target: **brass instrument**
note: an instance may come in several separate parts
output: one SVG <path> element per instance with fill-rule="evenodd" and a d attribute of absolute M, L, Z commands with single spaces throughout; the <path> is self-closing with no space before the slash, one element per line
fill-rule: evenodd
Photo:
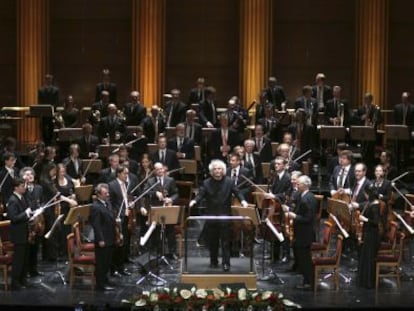
<path fill-rule="evenodd" d="M 56 129 L 65 128 L 65 126 L 63 116 L 61 111 L 56 111 L 54 114 L 53 118 L 54 126 Z"/>
<path fill-rule="evenodd" d="M 124 121 L 126 120 L 126 117 L 123 111 L 121 110 L 117 110 L 117 113 L 116 113 L 118 117 Z"/>
<path fill-rule="evenodd" d="M 339 108 L 339 124 L 341 127 L 344 126 L 344 104 L 342 103 L 340 103 Z"/>
<path fill-rule="evenodd" d="M 372 122 L 371 122 L 373 127 L 376 128 L 379 117 L 380 109 L 381 108 L 377 105 L 375 105 L 374 111 L 373 113 Z"/>
<path fill-rule="evenodd" d="M 91 113 L 92 118 L 94 119 L 96 123 L 99 123 L 101 119 L 101 112 L 98 110 L 93 110 Z"/>

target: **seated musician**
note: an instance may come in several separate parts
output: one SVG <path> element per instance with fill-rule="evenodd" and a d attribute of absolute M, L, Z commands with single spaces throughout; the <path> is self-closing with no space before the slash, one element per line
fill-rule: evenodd
<path fill-rule="evenodd" d="M 351 189 L 353 188 L 355 181 L 354 168 L 352 165 L 352 152 L 348 150 L 343 150 L 339 155 L 339 164 L 334 169 L 329 181 L 329 187 L 331 196 L 334 198 L 343 200 L 344 196 L 351 197 Z"/>
<path fill-rule="evenodd" d="M 264 130 L 263 125 L 259 124 L 258 123 L 255 127 L 255 137 L 253 138 L 255 141 L 255 147 L 254 151 L 257 152 L 260 158 L 261 162 L 270 162 L 273 158 L 273 154 L 272 150 L 271 141 L 268 137 L 264 136 Z"/>
<path fill-rule="evenodd" d="M 80 113 L 79 109 L 75 107 L 74 100 L 72 95 L 69 95 L 66 97 L 64 109 L 62 113 L 63 126 L 61 127 L 68 128 L 74 128 L 79 126 L 80 117 Z"/>
<path fill-rule="evenodd" d="M 72 179 L 76 187 L 77 186 L 78 186 L 85 183 L 85 178 L 83 175 L 83 170 L 82 161 L 79 157 L 80 153 L 80 150 L 79 145 L 75 144 L 71 144 L 69 149 L 70 153 L 69 157 L 65 158 L 62 162 L 66 167 L 66 172 Z"/>
<path fill-rule="evenodd" d="M 158 182 L 158 185 L 148 192 L 147 196 L 148 196 L 150 202 L 150 206 L 157 206 L 172 205 L 177 200 L 179 196 L 178 189 L 175 182 L 174 178 L 168 176 L 165 168 L 163 164 L 159 162 L 154 164 L 155 176 L 149 178 L 147 182 L 145 187 L 145 191 Z M 168 249 L 168 256 L 172 259 L 177 259 L 177 245 L 174 227 L 176 226 L 172 224 L 165 226 L 165 236 L 167 241 Z M 141 214 L 146 215 L 150 212 L 141 207 Z M 156 244 L 160 245 L 159 240 Z M 155 234 L 154 236 L 159 236 L 159 234 Z"/>
<path fill-rule="evenodd" d="M 262 162 L 257 152 L 254 152 L 255 148 L 255 141 L 252 139 L 248 139 L 244 141 L 245 156 L 244 154 L 244 162 L 248 163 L 250 167 L 251 172 L 253 179 L 254 182 L 258 184 L 263 184 L 264 180 L 262 166 Z"/>
<path fill-rule="evenodd" d="M 137 161 L 133 159 L 129 156 L 129 148 L 125 144 L 121 144 L 117 153 L 119 155 L 120 163 L 122 163 L 126 161 L 128 162 L 129 166 L 128 166 L 130 173 L 137 174 L 139 169 L 139 165 Z"/>
<path fill-rule="evenodd" d="M 274 162 L 275 168 L 272 180 L 270 186 L 269 193 L 265 194 L 265 199 L 275 199 L 279 205 L 285 203 L 286 199 L 286 195 L 291 192 L 291 177 L 286 167 L 287 161 L 283 157 L 277 156 Z M 289 240 L 288 238 L 282 243 L 283 253 L 282 262 L 288 262 L 290 259 L 290 251 Z M 272 244 L 273 250 L 273 261 L 279 261 L 280 253 L 280 243 L 281 242 L 277 241 Z M 274 211 L 276 214 L 276 221 L 282 224 L 284 219 L 284 215 L 280 207 L 279 211 Z"/>
<path fill-rule="evenodd" d="M 167 145 L 167 149 L 174 150 L 178 159 L 194 159 L 194 152 L 195 154 L 194 145 L 194 141 L 188 137 L 185 136 L 185 127 L 184 123 L 178 123 L 175 128 L 176 132 L 176 136 L 168 140 Z"/>
<path fill-rule="evenodd" d="M 93 128 L 91 124 L 89 123 L 84 123 L 82 126 L 82 136 L 76 141 L 79 146 L 80 150 L 80 156 L 82 159 L 89 158 L 96 156 L 97 156 L 97 149 L 99 145 L 99 141 L 98 137 L 93 134 Z"/>
<path fill-rule="evenodd" d="M 126 130 L 126 126 L 123 118 L 121 118 L 118 114 L 117 106 L 111 102 L 108 106 L 108 116 L 102 118 L 99 123 L 98 128 L 98 137 L 102 143 L 106 143 L 105 140 L 109 139 L 108 143 L 118 143 L 123 141 Z"/>
<path fill-rule="evenodd" d="M 292 161 L 295 159 L 290 158 L 290 154 L 291 146 L 287 144 L 283 143 L 278 146 L 277 151 L 277 156 L 282 157 L 286 162 L 286 169 L 290 172 L 296 170 L 300 170 L 301 166 L 301 164 L 295 161 Z M 271 163 L 271 172 L 275 166 L 274 165 L 274 159 Z"/>
<path fill-rule="evenodd" d="M 383 203 L 380 206 L 380 218 L 381 222 L 380 225 L 380 229 L 384 234 L 386 227 L 387 223 L 388 209 L 388 203 L 391 197 L 391 192 L 392 188 L 391 181 L 385 178 L 385 174 L 384 169 L 382 165 L 377 165 L 375 168 L 375 178 L 372 183 L 375 189 L 378 194 L 378 199 Z"/>
<path fill-rule="evenodd" d="M 180 164 L 177 157 L 176 153 L 174 150 L 168 149 L 167 144 L 167 140 L 165 135 L 160 135 L 158 138 L 158 149 L 154 151 L 151 155 L 151 159 L 153 163 L 155 163 L 159 162 L 166 166 L 167 166 L 170 171 L 180 168 Z M 181 175 L 177 172 L 171 177 L 177 178 Z"/>
<path fill-rule="evenodd" d="M 6 206 L 9 199 L 13 192 L 13 180 L 18 174 L 18 170 L 15 166 L 16 158 L 13 153 L 7 152 L 3 154 L 2 160 L 4 164 L 0 169 L 0 178 L 1 188 L 0 186 L 4 206 Z"/>

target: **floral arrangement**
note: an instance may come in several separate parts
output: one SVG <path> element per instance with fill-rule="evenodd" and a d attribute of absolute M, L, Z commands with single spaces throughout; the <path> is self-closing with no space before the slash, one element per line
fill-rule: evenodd
<path fill-rule="evenodd" d="M 165 288 L 148 291 L 143 291 L 142 294 L 134 296 L 129 300 L 123 300 L 122 303 L 131 305 L 131 310 L 199 310 L 203 311 L 208 310 L 245 310 L 249 311 L 260 310 L 278 310 L 300 308 L 300 306 L 283 297 L 283 294 L 270 291 L 250 291 L 244 288 L 233 290 L 227 287 L 224 291 L 218 288 L 210 289 L 197 289 L 193 287 L 191 290 L 174 288 L 174 289 Z"/>

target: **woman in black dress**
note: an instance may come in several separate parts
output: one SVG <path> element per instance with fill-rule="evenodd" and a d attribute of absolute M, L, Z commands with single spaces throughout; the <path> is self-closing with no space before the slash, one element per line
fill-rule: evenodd
<path fill-rule="evenodd" d="M 389 209 L 388 203 L 391 197 L 391 192 L 392 188 L 391 181 L 385 178 L 385 171 L 383 165 L 377 165 L 375 168 L 375 178 L 372 182 L 378 194 L 378 197 L 380 201 L 380 220 L 381 218 L 380 227 L 380 231 L 381 237 L 385 237 L 385 234 Z"/>
<path fill-rule="evenodd" d="M 380 203 L 378 196 L 378 193 L 374 185 L 372 184 L 365 188 L 365 194 L 368 200 L 368 202 L 362 211 L 359 220 L 363 223 L 362 234 L 362 245 L 359 253 L 358 276 L 358 286 L 370 289 L 375 287 L 375 277 L 376 265 L 375 261 L 380 243 L 380 238 L 378 230 L 378 225 L 380 221 L 380 215 L 379 211 Z"/>

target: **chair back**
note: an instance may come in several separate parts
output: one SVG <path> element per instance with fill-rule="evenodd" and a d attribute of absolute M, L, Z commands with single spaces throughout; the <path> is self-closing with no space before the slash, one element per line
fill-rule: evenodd
<path fill-rule="evenodd" d="M 72 263 L 75 255 L 75 237 L 74 233 L 71 233 L 67 235 L 67 248 L 68 256 L 70 263 Z"/>
<path fill-rule="evenodd" d="M 339 267 L 340 265 L 340 261 L 342 253 L 343 243 L 343 236 L 340 234 L 337 235 L 337 236 L 336 253 L 335 251 L 336 263 L 336 267 Z"/>
<path fill-rule="evenodd" d="M 329 246 L 329 242 L 330 244 L 333 228 L 333 227 L 331 223 L 327 221 L 325 221 L 325 225 L 323 231 L 322 239 L 322 243 Z"/>
<path fill-rule="evenodd" d="M 79 222 L 75 222 L 73 225 L 73 232 L 74 234 L 77 247 L 79 248 L 81 247 L 81 243 L 80 226 Z"/>
<path fill-rule="evenodd" d="M 398 266 L 401 266 L 402 260 L 404 249 L 404 243 L 406 235 L 402 232 L 400 233 L 399 234 L 399 242 L 397 251 L 398 253 Z"/>

